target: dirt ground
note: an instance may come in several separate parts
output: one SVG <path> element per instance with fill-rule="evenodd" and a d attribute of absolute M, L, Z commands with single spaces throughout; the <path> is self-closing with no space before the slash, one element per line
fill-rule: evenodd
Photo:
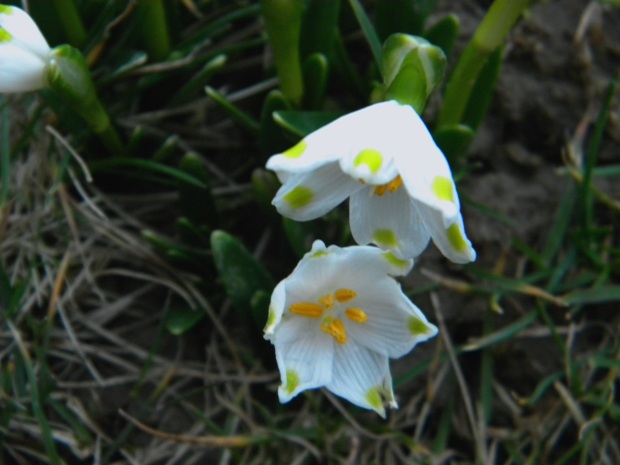
<path fill-rule="evenodd" d="M 473 200 L 511 218 L 514 222 L 509 228 L 489 222 L 487 218 L 465 207 L 469 235 L 478 248 L 480 260 L 494 260 L 485 253 L 487 247 L 506 247 L 514 235 L 529 245 L 536 245 L 544 234 L 557 207 L 559 198 L 571 181 L 562 170 L 571 143 L 576 143 L 575 149 L 585 149 L 581 126 L 590 129 L 597 115 L 610 79 L 617 75 L 620 65 L 620 11 L 616 8 L 601 8 L 600 3 L 581 0 L 538 1 L 513 32 L 505 53 L 506 57 L 489 114 L 479 131 L 470 152 L 469 160 L 479 163 L 474 175 L 466 179 L 461 186 L 462 191 Z M 606 132 L 606 141 L 599 156 L 600 165 L 616 163 L 620 160 L 620 129 L 616 104 Z M 467 28 L 475 25 L 489 2 L 488 1 L 444 2 L 449 10 L 456 8 L 457 14 L 463 19 L 464 33 L 469 37 L 471 33 Z M 496 249 L 489 251 L 491 255 L 498 253 Z"/>

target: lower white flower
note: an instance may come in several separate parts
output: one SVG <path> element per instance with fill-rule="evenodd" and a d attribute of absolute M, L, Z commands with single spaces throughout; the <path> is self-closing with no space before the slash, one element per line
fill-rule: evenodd
<path fill-rule="evenodd" d="M 398 358 L 410 352 L 417 343 L 429 339 L 437 333 L 437 329 L 403 293 L 394 276 L 407 274 L 413 265 L 413 260 L 400 260 L 390 252 L 372 246 L 328 247 L 321 241 L 315 241 L 311 250 L 302 259 L 291 275 L 277 285 L 272 296 L 264 337 L 274 344 L 282 383 L 278 391 L 280 402 L 287 402 L 304 390 L 323 387 L 361 407 L 374 410 L 381 415 L 385 415 L 384 403 L 397 408 L 393 392 L 388 358 Z"/>
<path fill-rule="evenodd" d="M 23 92 L 41 89 L 46 86 L 46 70 L 51 60 L 51 50 L 42 34 L 35 23 L 29 15 L 18 7 L 0 4 L 0 92 L 6 93 Z"/>
<path fill-rule="evenodd" d="M 423 251 L 431 238 L 444 255 L 455 263 L 465 263 L 475 260 L 476 254 L 465 234 L 458 196 L 447 161 L 419 116 L 410 106 L 392 100 L 372 105 L 344 116 L 310 134 L 289 150 L 271 157 L 267 163 L 267 168 L 274 170 L 283 184 L 272 201 L 281 214 L 298 221 L 305 221 L 318 218 L 350 197 L 350 224 L 353 237 L 358 244 L 373 243 L 405 259 L 416 257 Z"/>

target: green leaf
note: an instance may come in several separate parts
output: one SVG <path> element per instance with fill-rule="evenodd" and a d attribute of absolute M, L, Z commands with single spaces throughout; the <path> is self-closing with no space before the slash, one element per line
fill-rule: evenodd
<path fill-rule="evenodd" d="M 172 308 L 167 312 L 164 324 L 167 330 L 172 334 L 176 336 L 180 336 L 190 330 L 204 318 L 205 314 L 204 312 L 184 306 L 180 306 L 178 307 Z"/>
<path fill-rule="evenodd" d="M 210 229 L 204 226 L 196 226 L 188 217 L 179 217 L 176 221 L 176 228 L 183 241 L 191 246 L 207 248 L 210 246 Z"/>
<path fill-rule="evenodd" d="M 169 181 L 196 187 L 206 188 L 205 184 L 192 175 L 190 175 L 181 170 L 164 165 L 155 161 L 124 157 L 116 157 L 114 158 L 94 161 L 89 164 L 89 168 L 93 173 L 100 172 L 112 172 L 125 175 L 130 175 L 138 176 L 142 170 L 161 175 Z M 134 169 L 135 171 L 128 170 L 126 168 Z"/>
<path fill-rule="evenodd" d="M 288 100 L 295 106 L 299 104 L 303 95 L 303 84 L 300 53 L 299 49 L 300 45 L 301 23 L 304 5 L 304 0 L 261 0 L 261 4 L 265 29 L 273 51 L 274 59 L 281 90 Z"/>
<path fill-rule="evenodd" d="M 304 83 L 304 94 L 302 102 L 303 107 L 310 110 L 315 110 L 322 107 L 325 95 L 329 70 L 329 66 L 328 61 L 325 55 L 319 53 L 315 53 L 307 58 L 304 62 L 302 67 Z"/>
<path fill-rule="evenodd" d="M 250 302 L 251 307 L 254 315 L 268 315 L 268 311 L 270 303 L 271 297 L 271 293 L 263 291 L 257 291 L 253 296 Z M 265 325 L 267 319 L 264 319 L 262 323 Z"/>
<path fill-rule="evenodd" d="M 448 57 L 449 57 L 457 41 L 460 28 L 460 22 L 457 16 L 453 14 L 450 14 L 438 20 L 435 24 L 425 31 L 423 35 L 429 42 L 441 48 Z"/>
<path fill-rule="evenodd" d="M 75 413 L 58 400 L 51 398 L 48 401 L 49 404 L 56 412 L 71 428 L 72 433 L 80 444 L 92 444 L 93 438 L 89 430 Z"/>
<path fill-rule="evenodd" d="M 302 257 L 311 247 L 315 230 L 313 222 L 301 222 L 295 221 L 289 218 L 283 217 L 283 225 L 285 233 L 291 246 L 299 258 Z"/>
<path fill-rule="evenodd" d="M 179 182 L 179 198 L 182 214 L 188 218 L 195 224 L 200 226 L 205 225 L 211 228 L 215 228 L 219 223 L 219 214 L 212 194 L 211 185 L 211 176 L 206 166 L 197 154 L 191 152 L 184 155 L 179 166 L 182 171 L 200 181 L 202 185 L 196 185 Z"/>
<path fill-rule="evenodd" d="M 141 235 L 151 246 L 177 264 L 183 266 L 189 267 L 195 270 L 204 270 L 205 261 L 208 260 L 207 252 L 184 246 L 173 241 L 151 230 L 145 229 L 141 231 Z"/>
<path fill-rule="evenodd" d="M 260 132 L 258 136 L 258 140 L 261 154 L 263 157 L 262 164 L 266 163 L 266 158 L 272 154 L 281 152 L 290 146 L 290 141 L 285 137 L 281 128 L 274 119 L 274 113 L 278 111 L 291 109 L 290 104 L 281 91 L 277 90 L 272 90 L 266 97 L 261 110 L 260 121 Z"/>
<path fill-rule="evenodd" d="M 563 297 L 570 305 L 581 304 L 607 303 L 610 302 L 620 302 L 620 286 L 616 285 L 605 285 L 594 288 L 572 291 Z"/>
<path fill-rule="evenodd" d="M 483 120 L 486 114 L 493 97 L 495 87 L 502 65 L 503 51 L 503 47 L 498 47 L 489 57 L 484 66 L 481 70 L 472 89 L 471 94 L 463 114 L 461 122 L 476 131 Z"/>
<path fill-rule="evenodd" d="M 467 149 L 474 136 L 474 131 L 468 126 L 461 124 L 446 127 L 434 132 L 433 135 L 435 142 L 453 166 L 454 164 Z"/>
<path fill-rule="evenodd" d="M 260 127 L 259 122 L 257 121 L 251 116 L 236 106 L 220 93 L 208 85 L 205 89 L 208 96 L 222 109 L 234 120 L 253 134 L 258 134 Z"/>
<path fill-rule="evenodd" d="M 332 55 L 334 42 L 335 32 L 338 27 L 338 22 L 340 14 L 341 0 L 306 0 L 302 21 L 300 44 L 302 62 L 308 57 L 314 54 L 318 53 L 328 57 Z M 304 80 L 304 86 L 308 82 Z"/>
<path fill-rule="evenodd" d="M 610 82 L 607 87 L 602 106 L 599 112 L 587 149 L 585 163 L 583 170 L 583 179 L 581 185 L 581 197 L 583 220 L 585 231 L 588 236 L 591 236 L 591 231 L 595 228 L 594 219 L 594 208 L 592 182 L 592 172 L 597 163 L 600 150 L 607 126 L 607 119 L 612 107 L 617 85 L 617 78 L 613 78 Z M 593 240 L 592 236 L 587 239 Z"/>
<path fill-rule="evenodd" d="M 574 214 L 576 198 L 576 188 L 571 186 L 563 195 L 558 206 L 551 226 L 548 231 L 541 256 L 549 266 L 560 250 L 566 238 L 570 224 Z"/>
<path fill-rule="evenodd" d="M 167 137 L 162 144 L 158 150 L 152 155 L 151 160 L 161 163 L 165 161 L 174 153 L 178 146 L 179 140 L 179 135 L 174 134 Z"/>
<path fill-rule="evenodd" d="M 534 310 L 517 321 L 494 332 L 486 335 L 468 343 L 461 348 L 464 352 L 475 351 L 507 341 L 515 337 L 520 332 L 527 328 L 537 319 L 537 315 Z"/>
<path fill-rule="evenodd" d="M 114 78 L 118 79 L 145 65 L 148 61 L 148 55 L 143 50 L 132 50 L 130 51 L 124 51 L 120 58 L 120 64 L 116 65 L 115 67 L 106 78 L 106 80 L 111 80 Z"/>
<path fill-rule="evenodd" d="M 2 261 L 0 261 L 0 307 L 7 318 L 12 318 L 13 316 L 20 308 L 23 297 L 30 287 L 29 284 L 29 280 L 18 281 L 15 283 L 11 283 L 10 277 L 6 272 Z"/>
<path fill-rule="evenodd" d="M 267 308 L 253 308 L 252 301 L 258 291 L 271 293 L 274 287 L 274 283 L 269 273 L 264 267 L 246 248 L 237 238 L 221 230 L 215 230 L 211 236 L 211 248 L 215 265 L 227 294 L 238 313 L 240 320 L 250 325 L 252 321 L 259 328 L 263 327 L 267 319 Z"/>
<path fill-rule="evenodd" d="M 362 30 L 362 32 L 368 43 L 376 64 L 379 67 L 381 60 L 381 42 L 374 27 L 369 18 L 364 8 L 359 0 L 349 0 L 349 3 L 353 11 Z"/>
<path fill-rule="evenodd" d="M 218 54 L 209 60 L 197 74 L 196 74 L 177 91 L 170 100 L 170 105 L 173 106 L 189 102 L 193 98 L 198 97 L 201 91 L 208 83 L 215 74 L 223 68 L 227 61 L 226 55 L 222 54 Z"/>
<path fill-rule="evenodd" d="M 390 0 L 376 2 L 376 26 L 380 39 L 384 40 L 392 34 L 397 33 L 403 33 L 420 35 L 424 29 L 424 25 L 427 18 L 435 8 L 437 0 Z"/>
<path fill-rule="evenodd" d="M 328 124 L 343 115 L 345 114 L 340 112 L 306 111 L 299 111 L 291 110 L 289 111 L 276 111 L 273 116 L 275 121 L 283 128 L 298 136 L 303 137 Z"/>
<path fill-rule="evenodd" d="M 276 193 L 280 186 L 280 184 L 275 174 L 262 168 L 256 168 L 252 174 L 252 184 L 254 197 L 261 210 L 273 220 L 278 221 L 280 217 L 276 210 L 271 203 Z"/>

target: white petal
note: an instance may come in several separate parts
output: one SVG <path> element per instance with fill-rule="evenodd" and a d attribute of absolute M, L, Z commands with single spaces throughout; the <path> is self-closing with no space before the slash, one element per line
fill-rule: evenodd
<path fill-rule="evenodd" d="M 409 139 L 407 143 L 408 150 L 405 155 L 396 157 L 394 161 L 404 185 L 411 197 L 432 207 L 441 212 L 447 225 L 451 223 L 458 216 L 460 207 L 458 196 L 455 189 L 450 168 L 445 157 L 435 143 L 424 123 L 414 110 L 410 107 L 404 106 L 407 110 L 407 122 Z"/>
<path fill-rule="evenodd" d="M 268 159 L 266 167 L 277 172 L 282 171 L 293 173 L 299 173 L 314 169 L 327 163 L 337 160 L 348 153 L 351 149 L 352 144 L 351 131 L 348 124 L 350 114 L 337 119 L 307 136 L 294 146 L 280 154 L 276 154 Z"/>
<path fill-rule="evenodd" d="M 437 328 L 428 322 L 421 312 L 403 293 L 399 284 L 390 278 L 384 278 L 375 282 L 372 288 L 362 290 L 350 304 L 363 310 L 367 316 L 367 320 L 363 323 L 357 323 L 353 321 L 346 321 L 346 329 L 349 340 L 390 358 L 398 358 L 410 352 L 417 343 L 433 337 L 437 333 Z"/>
<path fill-rule="evenodd" d="M 47 63 L 42 61 L 39 57 L 10 43 L 0 43 L 0 92 L 7 93 L 32 91 L 45 87 L 45 70 Z"/>
<path fill-rule="evenodd" d="M 19 8 L 0 5 L 0 29 L 4 29 L 12 37 L 11 42 L 24 50 L 28 51 L 37 56 L 44 61 L 48 61 L 50 54 L 50 47 L 36 24 L 28 14 Z"/>
<path fill-rule="evenodd" d="M 476 260 L 476 253 L 465 233 L 462 217 L 459 213 L 452 223 L 446 226 L 444 217 L 441 212 L 425 204 L 416 202 L 415 204 L 421 217 L 429 230 L 434 243 L 444 256 L 455 263 L 464 264 Z"/>
<path fill-rule="evenodd" d="M 315 289 L 316 297 L 330 293 L 340 288 L 347 288 L 359 293 L 361 290 L 374 288 L 378 280 L 386 279 L 389 274 L 400 275 L 409 271 L 412 261 L 402 261 L 398 263 L 390 257 L 386 256 L 385 252 L 378 248 L 370 246 L 355 246 L 342 248 L 335 246 L 330 246 L 324 251 L 311 255 L 307 254 L 287 280 L 287 298 L 303 302 L 303 295 L 307 299 L 311 288 Z"/>
<path fill-rule="evenodd" d="M 361 407 L 374 410 L 381 416 L 385 416 L 385 410 L 383 404 L 383 397 L 387 397 L 385 391 L 386 384 L 389 384 L 389 391 L 391 395 L 391 379 L 387 356 L 378 354 L 350 341 L 337 347 L 334 353 L 333 366 L 333 376 L 331 382 L 325 386 L 335 394 Z"/>
<path fill-rule="evenodd" d="M 267 339 L 272 339 L 275 330 L 280 323 L 285 309 L 285 289 L 286 281 L 281 281 L 275 288 L 272 294 L 269 309 L 268 318 L 264 330 L 264 337 Z"/>
<path fill-rule="evenodd" d="M 281 377 L 281 385 L 278 391 L 280 402 L 284 403 L 289 401 L 303 390 L 312 389 L 323 386 L 332 381 L 332 363 L 335 343 L 332 337 L 321 331 L 316 320 L 297 316 L 293 316 L 284 320 L 277 330 L 273 341 L 276 352 L 276 357 Z"/>
<path fill-rule="evenodd" d="M 394 101 L 388 101 L 375 104 L 353 113 L 347 116 L 350 126 L 347 135 L 352 141 L 351 149 L 340 161 L 342 170 L 353 178 L 363 180 L 366 184 L 378 185 L 387 183 L 398 175 L 397 167 L 394 163 L 394 159 L 401 156 L 408 146 L 410 136 L 407 132 L 407 124 L 408 106 L 401 105 Z"/>
<path fill-rule="evenodd" d="M 349 204 L 350 227 L 353 237 L 357 243 L 362 244 L 374 243 L 383 249 L 391 251 L 399 258 L 406 259 L 418 256 L 426 247 L 430 239 L 430 234 L 418 214 L 408 194 L 407 190 L 401 187 L 394 192 L 387 191 L 381 195 L 375 195 L 375 187 L 367 187 L 352 195 Z"/>
<path fill-rule="evenodd" d="M 279 177 L 285 177 L 284 172 L 298 173 L 317 168 L 327 163 L 339 160 L 342 170 L 354 179 L 360 179 L 369 184 L 386 184 L 398 174 L 393 162 L 394 153 L 406 147 L 406 120 L 402 118 L 405 107 L 392 100 L 372 105 L 346 115 L 312 133 L 286 152 L 272 156 L 267 163 L 267 168 L 276 171 Z"/>
<path fill-rule="evenodd" d="M 277 312 L 279 307 L 283 308 L 285 312 L 291 304 L 299 302 L 313 302 L 320 297 L 328 293 L 342 273 L 341 262 L 337 258 L 340 248 L 336 247 L 326 248 L 322 241 L 317 240 L 313 243 L 312 250 L 305 255 L 290 275 L 276 287 L 271 303 L 277 320 Z M 280 293 L 283 288 L 285 292 L 284 301 L 279 305 L 282 294 Z"/>
<path fill-rule="evenodd" d="M 311 171 L 298 174 L 291 177 L 278 191 L 272 202 L 276 207 L 279 213 L 283 215 L 298 221 L 306 221 L 318 218 L 332 209 L 342 202 L 353 193 L 363 187 L 361 183 L 343 174 L 336 163 L 331 163 Z"/>

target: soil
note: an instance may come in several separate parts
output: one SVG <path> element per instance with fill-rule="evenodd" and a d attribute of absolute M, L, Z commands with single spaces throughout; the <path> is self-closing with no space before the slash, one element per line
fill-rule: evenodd
<path fill-rule="evenodd" d="M 599 3 L 580 0 L 559 0 L 536 3 L 512 33 L 490 112 L 478 133 L 469 154 L 470 161 L 480 163 L 473 176 L 468 176 L 460 186 L 464 194 L 474 202 L 484 205 L 512 220 L 510 226 L 498 224 L 466 204 L 464 208 L 468 233 L 479 250 L 481 260 L 494 260 L 483 251 L 490 246 L 509 247 L 514 236 L 533 247 L 540 243 L 553 217 L 562 194 L 573 182 L 563 169 L 571 142 L 579 144 L 572 149 L 584 151 L 586 141 L 580 140 L 581 125 L 585 124 L 589 132 L 601 106 L 606 88 L 619 71 L 620 55 L 620 9 L 602 8 Z M 620 128 L 618 124 L 618 105 L 616 100 L 607 129 L 607 136 L 599 157 L 600 164 L 618 163 L 620 159 Z M 472 31 L 466 29 L 470 24 L 475 25 L 489 2 L 446 2 L 445 6 L 451 10 L 457 7 L 459 18 L 475 17 L 472 23 L 463 18 L 464 34 L 470 38 Z"/>

